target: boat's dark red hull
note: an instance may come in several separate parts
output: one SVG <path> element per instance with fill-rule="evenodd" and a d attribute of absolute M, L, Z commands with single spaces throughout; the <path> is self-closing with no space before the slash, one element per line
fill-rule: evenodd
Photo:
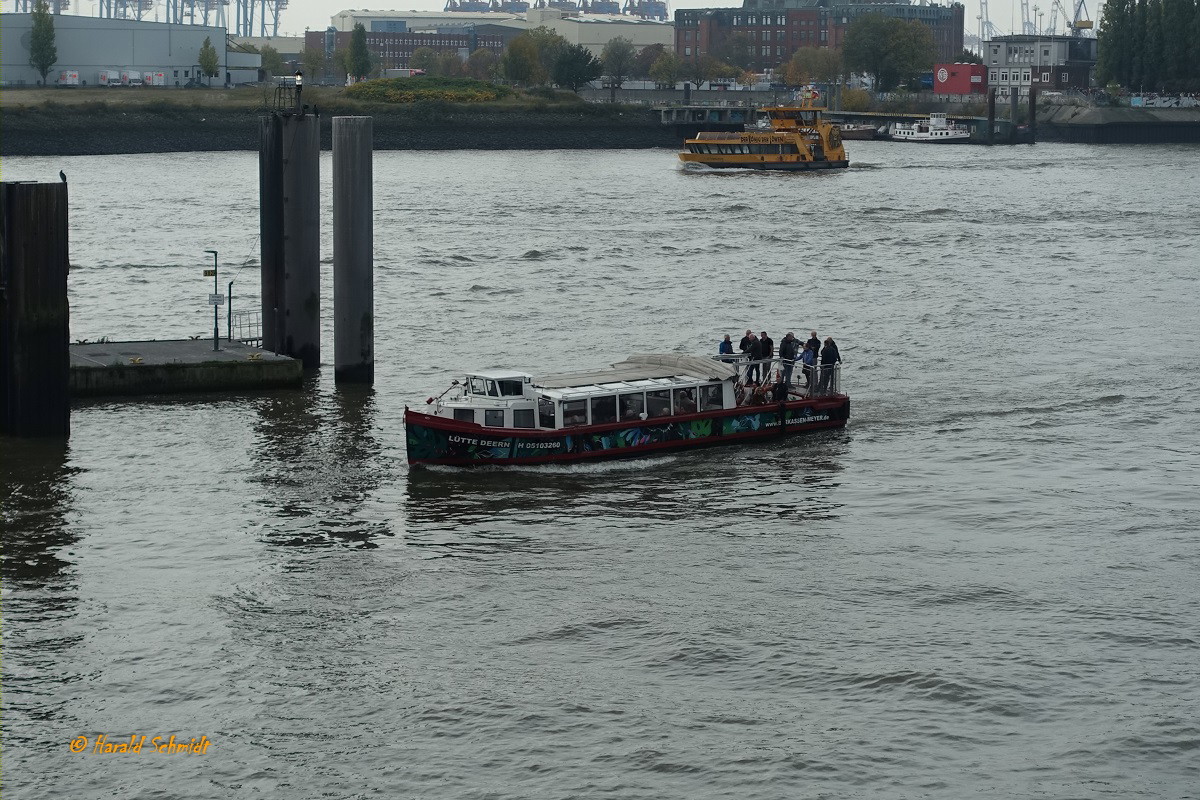
<path fill-rule="evenodd" d="M 640 421 L 587 426 L 555 431 L 490 428 L 406 409 L 405 416 L 409 464 L 478 465 L 515 465 L 556 463 L 631 457 L 650 453 L 773 438 L 846 425 L 849 415 L 849 398 L 843 394 L 819 398 L 790 400 L 786 402 Z"/>

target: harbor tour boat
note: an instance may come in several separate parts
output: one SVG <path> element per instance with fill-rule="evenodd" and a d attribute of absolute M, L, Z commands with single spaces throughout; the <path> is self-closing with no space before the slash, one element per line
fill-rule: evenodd
<path fill-rule="evenodd" d="M 529 465 L 640 456 L 665 451 L 770 439 L 846 425 L 849 415 L 849 397 L 840 391 L 840 365 L 812 367 L 811 390 L 784 383 L 779 358 L 752 362 L 741 356 L 727 355 L 711 359 L 691 355 L 634 355 L 605 369 L 536 376 L 520 371 L 492 370 L 467 374 L 439 396 L 427 399 L 425 410 L 404 408 L 408 462 L 417 465 Z M 760 374 L 774 378 L 760 385 L 747 380 L 747 373 Z M 799 365 L 794 366 L 798 385 L 805 381 Z"/>
<path fill-rule="evenodd" d="M 891 129 L 891 140 L 898 141 L 944 143 L 967 142 L 970 138 L 970 130 L 966 125 L 948 121 L 946 113 L 930 113 L 928 118 L 920 119 L 910 124 L 894 123 Z"/>
<path fill-rule="evenodd" d="M 838 126 L 823 117 L 824 108 L 815 105 L 814 96 L 805 96 L 799 106 L 779 106 L 760 109 L 765 116 L 757 123 L 740 132 L 699 132 L 696 137 L 685 141 L 685 150 L 678 155 L 685 164 L 694 163 L 716 168 L 732 168 L 793 171 L 847 168 L 849 164 Z"/>

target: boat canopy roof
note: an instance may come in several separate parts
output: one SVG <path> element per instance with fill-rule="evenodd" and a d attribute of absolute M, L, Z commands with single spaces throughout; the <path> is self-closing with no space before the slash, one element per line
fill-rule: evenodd
<path fill-rule="evenodd" d="M 673 354 L 644 354 L 631 356 L 607 369 L 554 374 L 534 379 L 534 387 L 545 389 L 563 389 L 642 380 L 679 378 L 694 381 L 722 381 L 736 377 L 736 370 L 728 364 L 702 357 Z"/>
<path fill-rule="evenodd" d="M 466 373 L 468 377 L 476 377 L 495 380 L 512 380 L 523 381 L 528 378 L 533 377 L 528 373 L 510 370 L 478 370 Z"/>

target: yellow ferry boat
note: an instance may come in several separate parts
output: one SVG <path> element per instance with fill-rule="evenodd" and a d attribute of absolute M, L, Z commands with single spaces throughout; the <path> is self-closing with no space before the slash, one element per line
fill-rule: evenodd
<path fill-rule="evenodd" d="M 805 95 L 800 106 L 779 106 L 760 109 L 767 115 L 757 126 L 748 126 L 744 132 L 699 132 L 696 137 L 685 141 L 686 150 L 678 155 L 681 161 L 714 167 L 771 170 L 806 170 L 846 168 L 849 164 L 838 125 L 823 118 L 824 107 L 814 105 L 812 96 Z"/>

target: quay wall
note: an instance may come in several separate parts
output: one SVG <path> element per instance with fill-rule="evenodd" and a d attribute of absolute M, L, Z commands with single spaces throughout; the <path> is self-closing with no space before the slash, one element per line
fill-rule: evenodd
<path fill-rule="evenodd" d="M 533 111 L 407 110 L 352 112 L 320 109 L 322 149 L 331 149 L 331 117 L 342 113 L 366 113 L 374 117 L 374 147 L 378 150 L 525 150 L 558 149 L 677 148 L 682 143 L 670 128 L 662 125 L 657 112 L 647 108 L 592 113 L 564 110 Z M 99 110 L 65 106 L 6 109 L 0 151 L 5 156 L 101 155 L 133 153 L 258 150 L 260 110 L 171 107 L 158 109 L 110 108 Z"/>
<path fill-rule="evenodd" d="M 1038 139 L 1091 144 L 1156 143 L 1200 143 L 1200 108 L 1149 108 L 1051 106 L 1039 108 L 1038 119 Z"/>
<path fill-rule="evenodd" d="M 297 360 L 282 361 L 185 363 L 128 365 L 120 364 L 104 367 L 71 367 L 69 377 L 69 394 L 73 397 L 86 397 L 182 393 L 298 387 L 303 379 L 302 365 Z"/>
<path fill-rule="evenodd" d="M 331 117 L 341 114 L 368 114 L 374 118 L 374 146 L 376 150 L 499 150 L 680 148 L 683 138 L 695 131 L 662 124 L 659 112 L 649 106 L 587 106 L 564 109 L 512 110 L 407 107 L 372 111 L 321 109 L 322 149 L 331 149 Z M 141 105 L 96 107 L 91 104 L 52 106 L 5 107 L 0 153 L 5 156 L 103 155 L 133 153 L 258 150 L 260 109 L 174 106 L 166 104 L 151 109 Z M 1040 106 L 1037 139 L 1098 144 L 1119 143 L 1200 142 L 1200 109 L 1143 109 L 1066 106 Z"/>

